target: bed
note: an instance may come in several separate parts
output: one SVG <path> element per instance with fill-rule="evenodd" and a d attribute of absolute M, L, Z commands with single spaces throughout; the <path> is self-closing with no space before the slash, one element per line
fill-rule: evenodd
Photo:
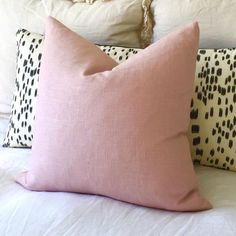
<path fill-rule="evenodd" d="M 184 236 L 197 236 L 201 235 L 218 236 L 236 236 L 236 172 L 197 165 L 194 167 L 202 194 L 212 203 L 214 209 L 193 213 L 173 212 L 143 207 L 100 196 L 73 193 L 55 192 L 44 192 L 28 191 L 14 181 L 15 176 L 28 169 L 31 157 L 31 148 L 5 148 L 0 145 L 0 236 L 81 236 L 98 236 L 102 235 L 109 236 L 143 235 Z M 136 11 L 137 4 L 134 4 L 134 8 L 129 7 L 126 0 L 112 2 L 122 5 L 123 13 L 113 19 L 123 19 L 116 24 L 124 26 L 128 25 L 136 30 L 127 38 L 127 42 L 120 41 L 126 39 L 121 33 L 123 27 L 112 27 L 104 24 L 104 29 L 97 28 L 96 23 L 116 14 L 116 11 L 104 10 L 102 1 L 90 1 L 95 3 L 87 6 L 75 2 L 90 2 L 86 0 L 82 1 L 47 0 L 49 1 L 21 0 L 17 1 L 11 0 L 4 0 L 0 8 L 1 18 L 1 33 L 6 37 L 0 37 L 2 47 L 0 62 L 0 144 L 2 144 L 6 133 L 11 106 L 15 77 L 15 32 L 20 28 L 26 28 L 33 32 L 43 33 L 46 15 L 51 14 L 63 20 L 74 29 L 85 34 L 90 40 L 102 45 L 107 43 L 129 47 L 143 47 L 151 42 L 152 20 L 148 13 L 152 7 L 152 14 L 158 23 L 154 28 L 154 40 L 158 39 L 178 25 L 194 20 L 198 20 L 202 28 L 202 32 L 200 43 L 200 48 L 225 48 L 235 46 L 235 36 L 231 34 L 236 24 L 228 24 L 235 15 L 236 4 L 231 0 L 226 3 L 221 3 L 217 1 L 206 3 L 199 1 L 195 3 L 180 1 L 176 1 L 175 5 L 168 1 L 156 0 L 150 1 L 132 0 L 132 2 L 144 3 L 144 17 L 141 10 Z M 140 28 L 136 25 L 143 21 L 143 42 L 138 42 Z M 86 25 L 80 23 L 85 22 L 95 30 L 95 34 L 86 34 Z M 222 19 L 219 14 L 224 15 L 224 20 L 218 23 L 216 29 L 212 26 L 212 22 L 216 22 L 216 19 Z M 216 14 L 209 14 L 209 9 L 214 9 L 214 3 L 218 9 Z M 202 8 L 203 4 L 207 10 L 195 14 L 195 10 Z M 129 18 L 126 12 L 133 11 L 137 16 Z M 179 17 L 176 5 L 184 17 Z M 89 14 L 97 9 L 97 14 Z M 176 14 L 169 17 L 170 11 Z M 78 11 L 86 13 L 78 15 Z M 131 31 L 125 29 L 126 34 Z M 211 15 L 211 21 L 207 18 Z M 68 18 L 66 13 L 70 14 Z"/>
<path fill-rule="evenodd" d="M 30 149 L 22 149 L 4 148 L 0 147 L 0 154 L 0 236 L 16 236 L 20 235 L 29 236 L 33 235 L 38 236 L 47 235 L 54 236 L 90 235 L 159 235 L 170 236 L 174 235 L 178 236 L 189 235 L 226 235 L 224 236 L 236 235 L 236 187 L 235 189 L 236 176 L 234 172 L 227 171 L 201 166 L 194 166 L 198 177 L 201 190 L 204 194 L 215 207 L 211 210 L 195 213 L 183 213 L 171 212 L 147 208 L 134 205 L 99 196 L 77 194 L 71 193 L 35 192 L 27 191 L 14 182 L 14 177 L 23 170 L 27 169 L 30 159 L 31 153 Z M 7 119 L 0 118 L 0 142 L 3 139 L 7 125 Z"/>

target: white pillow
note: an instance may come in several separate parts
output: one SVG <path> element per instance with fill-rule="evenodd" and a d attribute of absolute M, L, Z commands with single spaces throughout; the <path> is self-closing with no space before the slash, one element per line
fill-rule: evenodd
<path fill-rule="evenodd" d="M 227 48 L 236 46 L 236 1 L 234 0 L 195 0 L 191 1 L 187 0 L 153 0 L 152 5 L 152 9 L 154 17 L 155 22 L 154 31 L 154 36 L 153 40 L 155 41 L 161 38 L 180 25 L 185 24 L 188 22 L 197 21 L 199 22 L 200 30 L 201 31 L 200 38 L 200 48 Z"/>

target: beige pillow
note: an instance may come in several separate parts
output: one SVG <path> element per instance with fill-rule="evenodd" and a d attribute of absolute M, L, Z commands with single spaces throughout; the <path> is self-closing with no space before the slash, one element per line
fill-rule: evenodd
<path fill-rule="evenodd" d="M 18 14 L 18 18 L 21 19 L 21 27 L 37 33 L 43 33 L 46 16 L 50 15 L 61 21 L 74 31 L 93 42 L 98 44 L 107 45 L 107 44 L 120 46 L 135 47 L 139 48 L 147 45 L 150 42 L 152 26 L 148 28 L 149 39 L 143 36 L 143 28 L 146 28 L 150 21 L 149 8 L 152 0 L 113 0 L 105 1 L 99 0 L 95 1 L 87 0 L 68 1 L 62 0 L 45 0 L 40 2 L 35 0 L 31 1 L 28 0 L 25 8 L 28 16 Z M 35 24 L 31 24 L 30 18 L 33 16 L 38 19 L 37 27 L 35 29 Z"/>
<path fill-rule="evenodd" d="M 86 4 L 87 0 L 79 3 L 75 3 L 70 0 L 44 0 L 40 1 L 36 0 L 1 0 L 0 8 L 1 22 L 0 20 L 1 34 L 5 36 L 0 38 L 0 117 L 10 113 L 10 105 L 12 100 L 13 94 L 15 75 L 15 53 L 16 49 L 15 40 L 15 34 L 18 28 L 25 28 L 32 32 L 40 33 L 44 33 L 44 28 L 46 17 L 51 15 L 63 22 L 73 30 L 95 43 L 102 45 L 112 45 L 130 47 L 142 47 L 147 45 L 150 41 L 152 28 L 149 13 L 150 0 L 116 0 L 104 1 L 100 0 L 94 1 L 90 1 L 94 4 Z"/>

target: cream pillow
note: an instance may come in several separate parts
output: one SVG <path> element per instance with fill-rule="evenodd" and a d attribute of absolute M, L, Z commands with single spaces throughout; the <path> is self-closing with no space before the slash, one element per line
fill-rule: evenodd
<path fill-rule="evenodd" d="M 219 48 L 236 47 L 236 26 L 235 22 L 236 18 L 236 0 L 196 0 L 192 1 L 186 0 L 153 0 L 152 9 L 156 24 L 154 28 L 154 41 L 158 40 L 173 30 L 180 25 L 185 24 L 188 22 L 198 21 L 201 32 L 200 39 L 200 48 Z"/>
<path fill-rule="evenodd" d="M 61 21 L 74 31 L 80 34 L 87 39 L 97 44 L 106 45 L 115 45 L 120 46 L 135 47 L 137 48 L 147 46 L 151 40 L 151 32 L 152 30 L 150 10 L 151 0 L 113 0 L 105 1 L 99 0 L 95 1 L 80 1 L 50 0 L 36 1 L 20 0 L 24 5 L 21 4 L 24 9 L 23 12 L 16 13 L 22 27 L 30 31 L 43 34 L 46 18 L 49 14 Z M 32 24 L 31 20 L 33 16 L 38 21 Z M 86 4 L 86 2 L 89 2 L 93 4 Z"/>

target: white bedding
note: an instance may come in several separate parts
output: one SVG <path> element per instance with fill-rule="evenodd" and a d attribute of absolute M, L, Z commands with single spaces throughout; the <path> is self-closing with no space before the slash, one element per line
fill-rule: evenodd
<path fill-rule="evenodd" d="M 112 236 L 119 235 L 125 236 L 128 235 L 141 236 L 146 235 L 181 236 L 185 235 L 208 236 L 236 236 L 236 173 L 207 167 L 196 166 L 196 172 L 199 179 L 201 189 L 203 193 L 211 202 L 214 206 L 214 209 L 208 211 L 196 213 L 183 213 L 171 212 L 141 207 L 103 197 L 68 193 L 29 192 L 14 182 L 13 177 L 23 170 L 27 169 L 30 158 L 30 150 L 24 149 L 12 149 L 0 148 L 0 236 L 50 236 L 97 235 L 108 235 Z M 0 120 L 0 142 L 1 142 L 6 129 L 7 120 Z"/>

